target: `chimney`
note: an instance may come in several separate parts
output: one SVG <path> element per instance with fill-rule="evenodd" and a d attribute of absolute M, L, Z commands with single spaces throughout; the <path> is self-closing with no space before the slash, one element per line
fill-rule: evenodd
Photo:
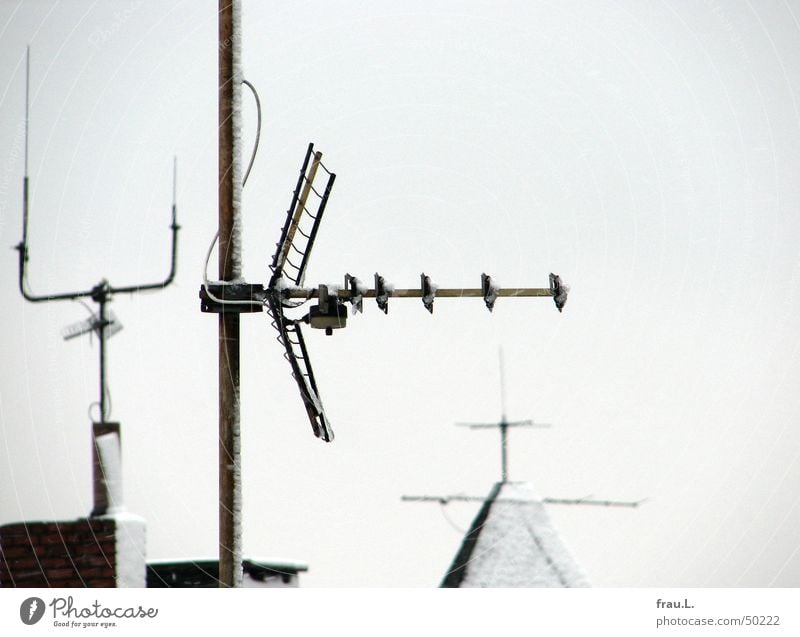
<path fill-rule="evenodd" d="M 142 588 L 146 586 L 146 524 L 142 518 L 125 511 L 122 496 L 120 425 L 115 422 L 96 422 L 92 424 L 93 488 L 94 505 L 90 517 L 67 521 L 24 522 L 0 526 L 0 587 L 127 587 Z"/>
<path fill-rule="evenodd" d="M 126 512 L 123 500 L 120 422 L 92 422 L 93 486 L 93 508 L 89 520 L 107 520 L 112 524 L 113 534 L 113 551 L 110 555 L 114 566 L 114 586 L 119 587 L 142 587 L 146 586 L 145 539 L 146 526 L 144 520 L 138 516 Z"/>
<path fill-rule="evenodd" d="M 93 445 L 93 508 L 91 516 L 95 517 L 123 512 L 121 453 L 120 428 L 119 422 L 94 422 L 92 427 Z"/>

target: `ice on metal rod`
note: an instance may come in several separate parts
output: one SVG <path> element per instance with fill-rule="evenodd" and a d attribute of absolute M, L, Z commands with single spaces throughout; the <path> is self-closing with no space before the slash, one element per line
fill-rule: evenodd
<path fill-rule="evenodd" d="M 388 299 L 391 293 L 394 289 L 393 285 L 386 282 L 383 276 L 382 276 L 375 272 L 374 278 L 376 295 L 376 301 L 379 308 L 384 314 L 388 314 Z"/>
<path fill-rule="evenodd" d="M 559 312 L 562 312 L 568 297 L 569 287 L 561 281 L 560 276 L 550 273 L 550 286 L 551 292 L 554 298 L 554 301 Z"/>
<path fill-rule="evenodd" d="M 485 303 L 490 312 L 492 311 L 499 292 L 500 288 L 496 281 L 490 276 L 484 273 L 481 276 L 481 286 Z"/>
<path fill-rule="evenodd" d="M 433 305 L 436 291 L 439 286 L 432 282 L 429 276 L 423 273 L 421 275 L 421 291 L 422 301 L 426 309 L 431 313 L 433 313 Z"/>
<path fill-rule="evenodd" d="M 353 314 L 355 314 L 363 311 L 363 296 L 369 289 L 356 277 L 349 274 L 345 274 L 345 286 L 350 293 L 350 301 L 352 305 Z"/>
<path fill-rule="evenodd" d="M 242 94 L 241 88 L 243 79 L 241 45 L 241 0 L 235 0 L 232 6 L 233 20 L 232 49 L 233 67 L 232 87 L 233 97 L 232 119 L 233 139 L 233 153 L 231 166 L 233 187 L 233 220 L 230 241 L 232 277 L 237 280 L 242 278 L 242 216 L 241 212 L 242 196 Z"/>

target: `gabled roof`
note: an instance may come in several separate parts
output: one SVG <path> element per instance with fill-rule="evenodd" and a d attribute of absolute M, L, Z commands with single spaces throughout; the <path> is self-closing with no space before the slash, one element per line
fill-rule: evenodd
<path fill-rule="evenodd" d="M 590 585 L 585 575 L 562 542 L 552 525 L 541 500 L 527 483 L 500 482 L 496 484 L 475 519 L 440 587 L 586 587 Z"/>

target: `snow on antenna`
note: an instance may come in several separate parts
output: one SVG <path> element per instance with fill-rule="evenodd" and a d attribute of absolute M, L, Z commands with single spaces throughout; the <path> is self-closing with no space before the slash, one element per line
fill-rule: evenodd
<path fill-rule="evenodd" d="M 94 424 L 95 431 L 104 431 L 112 425 L 118 427 L 118 423 L 108 423 L 110 412 L 106 379 L 106 340 L 120 329 L 121 325 L 106 307 L 114 294 L 163 289 L 173 281 L 176 269 L 177 233 L 179 227 L 176 221 L 176 161 L 173 165 L 173 196 L 171 220 L 171 261 L 169 274 L 163 281 L 117 287 L 110 285 L 106 279 L 102 279 L 97 285 L 87 290 L 36 295 L 30 291 L 27 280 L 26 265 L 30 257 L 28 243 L 29 201 L 28 151 L 29 141 L 29 124 L 30 46 L 26 52 L 25 124 L 25 138 L 23 190 L 23 210 L 22 241 L 15 247 L 19 254 L 19 289 L 25 300 L 36 303 L 69 300 L 83 303 L 82 299 L 87 298 L 98 304 L 98 310 L 87 320 L 66 327 L 63 333 L 65 340 L 87 333 L 97 332 L 99 341 L 99 417 Z M 100 506 L 96 497 L 94 514 L 104 513 L 104 506 Z"/>
<path fill-rule="evenodd" d="M 321 402 L 301 328 L 302 323 L 324 331 L 329 335 L 347 325 L 347 302 L 351 303 L 354 314 L 362 311 L 364 298 L 374 298 L 380 310 L 387 314 L 389 298 L 420 298 L 425 308 L 432 313 L 435 298 L 481 297 L 491 312 L 498 297 L 553 297 L 559 312 L 563 309 L 568 290 L 557 275 L 550 274 L 550 286 L 546 288 L 500 288 L 485 272 L 481 276 L 481 288 L 439 288 L 426 273 L 420 274 L 420 288 L 395 288 L 376 272 L 374 276 L 375 287 L 370 289 L 352 274 L 345 274 L 343 288 L 333 289 L 326 285 L 304 287 L 305 274 L 309 259 L 336 176 L 322 162 L 322 155 L 309 143 L 270 267 L 272 273 L 267 285 L 221 282 L 214 284 L 204 283 L 200 288 L 201 311 L 215 313 L 261 312 L 265 305 L 285 351 L 284 356 L 289 362 L 315 435 L 327 442 L 333 440 L 333 432 Z M 317 301 L 303 317 L 289 318 L 283 310 L 297 307 L 313 299 Z M 324 186 L 318 189 L 314 183 L 320 174 L 324 174 Z"/>

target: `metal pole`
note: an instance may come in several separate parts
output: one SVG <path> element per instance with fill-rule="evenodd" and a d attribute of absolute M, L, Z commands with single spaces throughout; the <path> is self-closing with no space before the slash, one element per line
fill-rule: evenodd
<path fill-rule="evenodd" d="M 507 432 L 506 409 L 505 383 L 504 374 L 504 363 L 502 347 L 499 347 L 499 354 L 500 376 L 501 402 L 501 421 L 499 425 L 501 436 L 501 470 L 502 482 L 507 482 Z"/>
<path fill-rule="evenodd" d="M 108 300 L 108 284 L 106 280 L 102 280 L 93 290 L 92 298 L 98 305 L 98 316 L 97 329 L 99 344 L 99 416 L 96 422 L 92 423 L 93 488 L 93 502 L 92 517 L 108 514 L 110 502 L 105 473 L 105 465 L 98 441 L 99 437 L 109 432 L 106 415 L 106 343 L 108 334 L 106 304 Z"/>
<path fill-rule="evenodd" d="M 501 452 L 502 482 L 507 482 L 507 426 L 504 420 L 500 423 L 501 441 Z"/>
<path fill-rule="evenodd" d="M 239 339 L 240 329 L 238 313 L 221 312 L 219 319 L 219 587 L 235 587 L 241 585 L 241 546 L 240 517 L 241 501 L 239 432 Z M 218 89 L 219 201 L 219 278 L 223 281 L 233 281 L 240 273 L 240 257 L 233 241 L 236 228 L 235 193 L 236 189 L 234 163 L 236 149 L 234 140 L 235 108 L 234 92 L 239 89 L 235 81 L 235 56 L 238 52 L 240 34 L 235 23 L 239 9 L 237 0 L 219 0 Z"/>
<path fill-rule="evenodd" d="M 99 345 L 99 365 L 100 369 L 99 376 L 99 389 L 100 393 L 99 406 L 100 413 L 99 418 L 100 423 L 106 423 L 106 342 L 107 330 L 106 307 L 107 297 L 104 289 L 100 289 L 98 298 L 99 310 L 99 323 L 98 327 Z"/>

